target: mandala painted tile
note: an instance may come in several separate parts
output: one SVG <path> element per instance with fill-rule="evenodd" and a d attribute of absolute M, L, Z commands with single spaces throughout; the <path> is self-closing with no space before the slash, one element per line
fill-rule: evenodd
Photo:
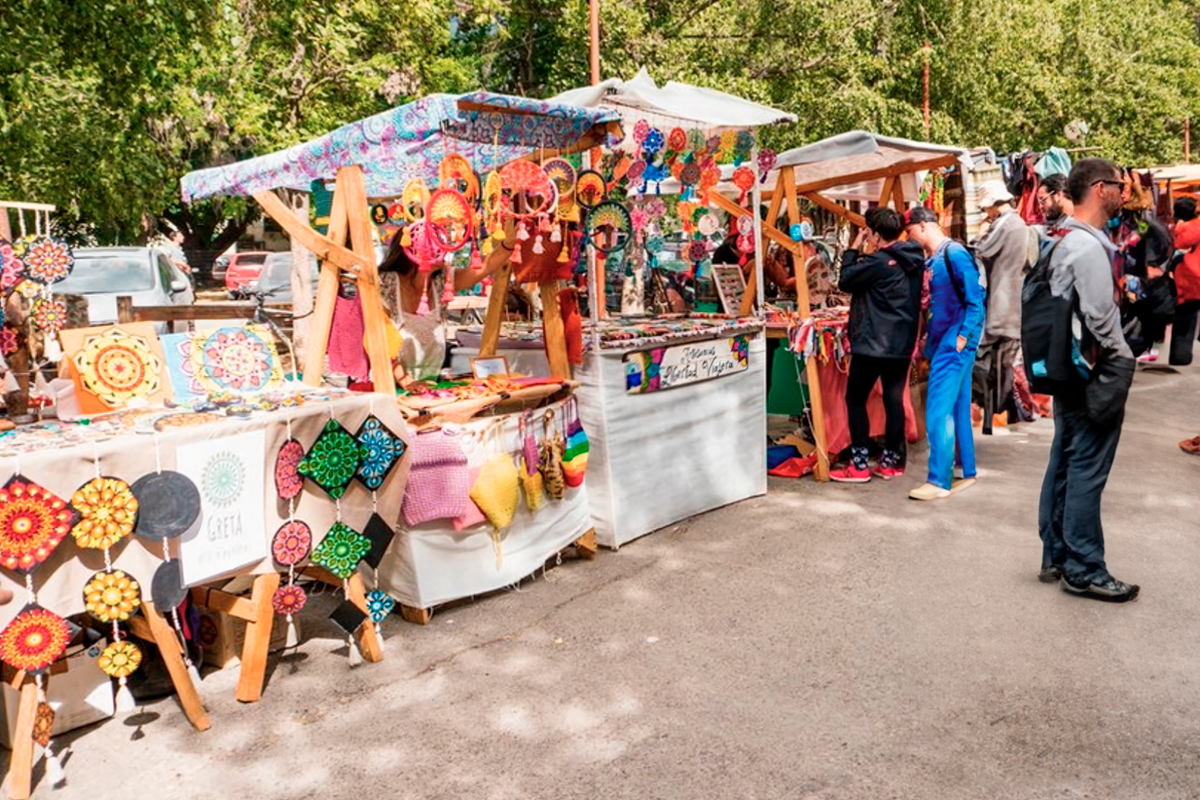
<path fill-rule="evenodd" d="M 84 484 L 72 496 L 71 505 L 79 515 L 79 520 L 70 530 L 80 548 L 104 549 L 112 546 L 133 532 L 137 519 L 138 501 L 125 481 L 111 477 L 98 477 Z"/>
<path fill-rule="evenodd" d="M 25 267 L 24 272 L 26 277 L 43 285 L 47 285 L 61 281 L 68 277 L 74 266 L 74 258 L 70 248 L 64 241 L 47 237 L 42 237 L 30 243 L 26 248 L 22 259 Z"/>
<path fill-rule="evenodd" d="M 330 419 L 298 467 L 298 472 L 312 481 L 335 499 L 341 497 L 358 470 L 361 462 L 366 454 L 365 450 L 345 428 L 335 420 Z"/>
<path fill-rule="evenodd" d="M 300 442 L 294 439 L 288 439 L 283 444 L 277 454 L 274 472 L 275 482 L 277 493 L 281 498 L 286 500 L 294 498 L 300 494 L 303 488 L 303 478 L 297 469 L 305 454 L 304 449 Z"/>
<path fill-rule="evenodd" d="M 107 405 L 114 408 L 124 406 L 130 399 L 147 397 L 160 390 L 163 361 L 154 352 L 145 338 L 127 333 L 116 327 L 101 334 L 85 337 L 82 348 L 74 355 L 73 360 L 84 387 Z"/>
<path fill-rule="evenodd" d="M 84 588 L 83 594 L 87 613 L 101 622 L 126 621 L 141 605 L 140 587 L 136 581 L 121 570 L 97 572 Z"/>
<path fill-rule="evenodd" d="M 70 630 L 65 620 L 47 609 L 32 605 L 19 613 L 0 634 L 0 660 L 16 669 L 34 673 L 47 669 L 65 650 L 70 638 Z"/>
<path fill-rule="evenodd" d="M 371 415 L 363 422 L 354 438 L 364 450 L 361 462 L 355 475 L 368 489 L 375 490 L 379 488 L 392 468 L 399 461 L 405 450 L 405 443 L 385 425 L 378 417 Z"/>
<path fill-rule="evenodd" d="M 366 595 L 366 601 L 368 614 L 374 623 L 381 623 L 393 610 L 396 602 L 387 594 L 381 590 L 377 589 L 370 592 Z"/>
<path fill-rule="evenodd" d="M 358 564 L 370 548 L 370 540 L 343 523 L 337 522 L 331 528 L 312 555 L 312 563 L 323 567 L 343 580 L 354 574 Z"/>
<path fill-rule="evenodd" d="M 109 676 L 115 678 L 123 678 L 127 677 L 138 669 L 142 660 L 142 652 L 135 644 L 127 640 L 122 640 L 114 643 L 105 648 L 97 660 L 98 666 Z"/>
<path fill-rule="evenodd" d="M 78 518 L 76 511 L 64 500 L 38 484 L 18 475 L 9 480 L 0 491 L 0 565 L 24 573 L 29 573 L 46 560 L 68 534 Z"/>
<path fill-rule="evenodd" d="M 275 613 L 288 616 L 299 613 L 306 604 L 307 596 L 302 588 L 293 584 L 287 584 L 280 587 L 274 594 L 272 598 L 272 603 Z"/>
<path fill-rule="evenodd" d="M 258 325 L 244 328 L 221 328 L 205 335 L 199 334 L 193 336 L 188 358 L 183 370 L 209 394 L 222 391 L 243 392 L 254 392 L 282 383 L 283 377 L 278 355 L 268 333 Z"/>
<path fill-rule="evenodd" d="M 283 566 L 294 566 L 308 556 L 312 545 L 312 533 L 310 527 L 301 520 L 292 520 L 283 524 L 276 532 L 272 540 L 272 555 L 276 562 Z"/>

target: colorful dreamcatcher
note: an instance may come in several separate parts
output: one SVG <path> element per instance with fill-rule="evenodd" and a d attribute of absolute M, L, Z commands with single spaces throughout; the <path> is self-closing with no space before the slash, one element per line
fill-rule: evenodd
<path fill-rule="evenodd" d="M 530 161 L 518 160 L 505 165 L 499 172 L 499 176 L 502 192 L 500 198 L 500 215 L 525 220 L 550 213 L 558 202 L 558 194 L 555 184 L 540 166 Z M 513 197 L 521 193 L 525 199 L 525 209 L 519 212 L 514 206 Z"/>
<path fill-rule="evenodd" d="M 34 238 L 25 245 L 22 257 L 25 277 L 41 285 L 49 285 L 67 279 L 74 266 L 74 257 L 70 248 L 64 241 L 46 236 Z"/>
<path fill-rule="evenodd" d="M 78 519 L 78 514 L 66 501 L 38 484 L 20 475 L 14 475 L 0 490 L 0 564 L 11 570 L 29 575 L 48 558 L 67 535 Z"/>
<path fill-rule="evenodd" d="M 469 205 L 473 207 L 478 201 L 480 194 L 480 182 L 469 161 L 459 153 L 450 153 L 444 157 L 439 165 L 439 189 L 453 189 L 465 197 Z"/>
<path fill-rule="evenodd" d="M 709 244 L 704 238 L 697 238 L 689 242 L 687 249 L 687 260 L 692 263 L 691 275 L 694 277 L 699 271 L 702 265 L 709 257 Z"/>
<path fill-rule="evenodd" d="M 732 182 L 740 191 L 739 197 L 738 201 L 739 205 L 744 205 L 746 201 L 748 193 L 752 190 L 757 180 L 756 176 L 753 169 L 747 166 L 739 166 L 733 171 Z"/>
<path fill-rule="evenodd" d="M 402 245 L 406 253 L 423 272 L 432 271 L 434 265 L 443 263 L 451 244 L 449 235 L 443 228 L 424 219 L 409 224 L 404 230 Z"/>
<path fill-rule="evenodd" d="M 661 152 L 665 142 L 665 138 L 662 132 L 656 128 L 650 128 L 641 143 L 642 152 L 648 161 Z"/>
<path fill-rule="evenodd" d="M 675 127 L 669 133 L 666 141 L 668 150 L 672 152 L 672 158 L 679 155 L 688 148 L 688 134 L 680 127 Z"/>
<path fill-rule="evenodd" d="M 401 212 L 405 220 L 411 223 L 423 218 L 430 197 L 430 193 L 423 180 L 415 178 L 406 183 L 402 191 L 400 202 Z"/>
<path fill-rule="evenodd" d="M 574 206 L 574 194 L 577 177 L 577 172 L 570 162 L 562 158 L 552 158 L 542 163 L 542 169 L 554 184 L 558 192 L 558 209 L 560 217 L 572 217 L 571 210 Z"/>
<path fill-rule="evenodd" d="M 604 201 L 607 193 L 607 185 L 602 175 L 594 170 L 583 170 L 578 173 L 575 190 L 575 196 L 578 203 L 585 208 L 592 209 Z"/>
<path fill-rule="evenodd" d="M 434 226 L 445 235 L 436 238 L 444 253 L 457 251 L 473 240 L 475 214 L 471 204 L 466 196 L 453 188 L 440 188 L 431 195 L 426 207 L 425 226 Z"/>
<path fill-rule="evenodd" d="M 81 348 L 74 356 L 73 361 L 84 387 L 110 408 L 119 408 L 134 398 L 145 398 L 159 391 L 161 386 L 162 359 L 152 351 L 147 339 L 127 333 L 119 328 L 112 328 L 101 334 L 86 336 Z"/>
<path fill-rule="evenodd" d="M 587 215 L 585 226 L 587 241 L 599 252 L 606 254 L 624 249 L 634 234 L 634 228 L 631 216 L 625 206 L 614 201 L 605 201 L 592 208 Z"/>
<path fill-rule="evenodd" d="M 755 249 L 754 225 L 753 218 L 748 214 L 742 214 L 737 221 L 738 235 L 736 243 L 740 253 L 739 264 L 743 266 Z"/>

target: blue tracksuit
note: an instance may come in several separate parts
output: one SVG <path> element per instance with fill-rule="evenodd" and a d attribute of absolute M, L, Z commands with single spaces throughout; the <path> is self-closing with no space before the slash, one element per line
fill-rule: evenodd
<path fill-rule="evenodd" d="M 957 441 L 964 477 L 974 477 L 976 473 L 971 422 L 971 373 L 985 318 L 985 294 L 984 281 L 973 258 L 963 245 L 947 238 L 925 263 L 930 272 L 930 319 L 925 353 L 931 360 L 926 409 L 926 424 L 930 445 L 928 481 L 944 489 L 950 489 L 954 462 L 954 446 Z M 960 353 L 956 348 L 959 335 L 968 342 Z"/>

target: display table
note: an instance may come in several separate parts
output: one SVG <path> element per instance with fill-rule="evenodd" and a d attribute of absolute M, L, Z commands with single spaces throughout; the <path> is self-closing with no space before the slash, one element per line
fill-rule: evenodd
<path fill-rule="evenodd" d="M 542 567 L 546 561 L 591 532 L 586 486 L 567 490 L 561 501 L 543 497 L 543 506 L 531 514 L 522 498 L 512 525 L 501 533 L 499 551 L 494 546 L 491 524 L 482 523 L 458 532 L 450 520 L 439 520 L 406 529 L 401 520 L 396 537 L 377 569 L 377 585 L 404 605 L 407 619 L 413 616 L 410 610 L 427 610 L 444 603 L 513 585 Z M 494 434 L 505 449 L 514 453 L 520 450 L 520 413 L 479 419 L 454 427 L 465 440 L 473 432 L 488 442 Z M 546 411 L 553 413 L 562 431 L 562 401 L 532 412 L 539 425 Z M 463 443 L 472 464 L 487 458 L 482 445 Z"/>
<path fill-rule="evenodd" d="M 613 548 L 685 518 L 767 492 L 766 455 L 765 343 L 761 323 L 745 323 L 715 328 L 710 335 L 700 334 L 688 340 L 635 340 L 622 347 L 610 343 L 586 353 L 583 364 L 577 371 L 580 417 L 591 441 L 586 488 L 599 543 Z M 740 334 L 748 338 L 747 366 L 741 371 L 646 393 L 631 394 L 627 390 L 628 355 L 650 349 L 691 344 L 702 350 Z"/>

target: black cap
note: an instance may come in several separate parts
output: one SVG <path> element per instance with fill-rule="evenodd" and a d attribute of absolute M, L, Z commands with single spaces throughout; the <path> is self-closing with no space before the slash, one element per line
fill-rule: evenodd
<path fill-rule="evenodd" d="M 922 206 L 917 206 L 907 210 L 904 214 L 904 226 L 908 226 L 926 222 L 930 222 L 939 223 L 938 215 L 932 210 Z"/>

